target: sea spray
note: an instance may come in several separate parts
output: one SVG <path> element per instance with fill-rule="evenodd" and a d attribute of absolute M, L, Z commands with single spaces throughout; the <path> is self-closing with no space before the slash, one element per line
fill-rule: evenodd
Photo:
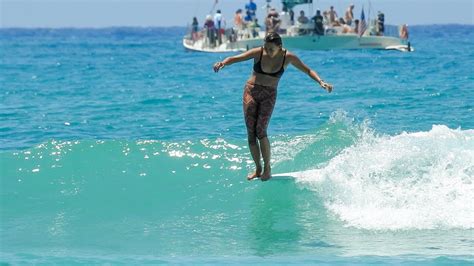
<path fill-rule="evenodd" d="M 388 136 L 373 134 L 365 134 L 353 145 L 345 149 L 320 168 L 300 174 L 299 181 L 309 186 L 323 198 L 326 207 L 349 226 L 367 229 L 428 229 L 439 228 L 446 229 L 457 228 L 470 229 L 474 227 L 474 183 L 474 130 L 451 129 L 441 125 L 435 125 L 429 132 L 402 133 L 394 136 Z"/>

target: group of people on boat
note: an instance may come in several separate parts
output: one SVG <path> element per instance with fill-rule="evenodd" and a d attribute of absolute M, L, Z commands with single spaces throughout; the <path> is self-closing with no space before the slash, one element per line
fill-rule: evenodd
<path fill-rule="evenodd" d="M 243 13 L 242 9 L 238 9 L 234 18 L 234 27 L 227 29 L 231 31 L 232 36 L 228 36 L 231 41 L 236 32 L 240 30 L 249 29 L 253 29 L 254 35 L 251 37 L 256 37 L 260 28 L 257 17 L 256 16 L 257 6 L 254 2 L 254 0 L 250 0 L 245 6 L 245 16 L 241 13 Z M 203 30 L 208 41 L 211 47 L 222 44 L 222 37 L 226 32 L 226 22 L 222 15 L 221 10 L 217 10 L 213 17 L 211 14 L 207 15 L 204 24 Z M 200 38 L 200 34 L 199 23 L 195 16 L 192 23 L 192 39 L 196 40 Z"/>
<path fill-rule="evenodd" d="M 225 30 L 225 21 L 222 15 L 221 10 L 217 10 L 213 17 L 211 14 L 206 16 L 203 29 L 205 30 L 205 35 L 206 39 L 210 42 L 211 47 L 215 46 L 217 41 L 218 45 L 222 44 L 222 36 Z M 194 41 L 202 37 L 201 35 L 202 33 L 199 26 L 199 23 L 196 17 L 193 18 L 191 36 L 193 41 Z"/>
<path fill-rule="evenodd" d="M 322 12 L 318 9 L 313 17 L 310 18 L 306 16 L 305 12 L 301 10 L 298 17 L 295 19 L 293 10 L 289 10 L 284 6 L 281 13 L 277 13 L 275 9 L 271 9 L 267 16 L 266 31 L 269 32 L 273 31 L 282 34 L 291 34 L 289 32 L 292 28 L 298 31 L 292 33 L 293 35 L 298 34 L 310 34 L 323 35 L 329 33 L 333 33 L 344 34 L 349 33 L 360 34 L 364 33 L 365 29 L 361 24 L 359 19 L 355 19 L 353 9 L 354 11 L 354 4 L 351 4 L 347 9 L 343 17 L 339 17 L 333 6 Z M 381 36 L 384 35 L 384 14 L 379 11 L 377 18 L 377 22 L 373 32 L 368 32 L 368 34 Z M 364 20 L 366 19 L 362 16 Z"/>
<path fill-rule="evenodd" d="M 343 16 L 339 17 L 333 5 L 323 12 L 317 8 L 315 15 L 310 18 L 306 16 L 305 11 L 301 10 L 296 18 L 293 10 L 284 5 L 281 12 L 267 6 L 267 14 L 263 23 L 265 31 L 258 21 L 256 14 L 257 10 L 257 6 L 253 0 L 250 0 L 245 6 L 245 14 L 243 9 L 236 10 L 233 20 L 233 27 L 226 28 L 226 21 L 222 15 L 221 10 L 217 10 L 214 15 L 207 15 L 204 24 L 203 30 L 201 31 L 196 17 L 194 17 L 192 25 L 192 40 L 195 41 L 203 37 L 211 48 L 215 47 L 223 43 L 223 35 L 228 40 L 232 42 L 238 39 L 259 37 L 260 32 L 267 34 L 271 32 L 275 32 L 281 35 L 305 35 L 312 34 L 316 35 L 337 34 L 350 34 L 383 36 L 385 31 L 385 18 L 383 13 L 379 11 L 376 18 L 371 25 L 367 26 L 363 8 L 361 15 L 360 20 L 355 18 L 354 13 L 354 4 L 350 4 L 345 11 Z M 400 37 L 405 38 L 409 37 L 405 26 L 400 32 Z"/>

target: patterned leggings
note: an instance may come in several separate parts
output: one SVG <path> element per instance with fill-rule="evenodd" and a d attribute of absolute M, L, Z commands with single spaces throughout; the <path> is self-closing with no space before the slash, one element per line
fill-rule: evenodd
<path fill-rule="evenodd" d="M 255 144 L 257 138 L 260 139 L 267 137 L 267 129 L 276 100 L 277 94 L 277 88 L 275 87 L 264 86 L 256 84 L 246 83 L 243 96 L 243 108 L 247 130 L 248 136 L 248 140 L 250 144 Z"/>

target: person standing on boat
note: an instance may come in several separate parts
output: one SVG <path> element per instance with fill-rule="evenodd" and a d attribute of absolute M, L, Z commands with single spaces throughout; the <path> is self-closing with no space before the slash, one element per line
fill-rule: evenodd
<path fill-rule="evenodd" d="M 252 21 L 255 20 L 256 16 L 257 5 L 255 4 L 253 0 L 250 0 L 248 4 L 245 5 L 245 9 L 248 11 Z"/>
<path fill-rule="evenodd" d="M 273 8 L 269 11 L 265 22 L 266 28 L 266 32 L 267 34 L 271 32 L 278 32 L 281 24 L 281 20 L 280 20 L 278 12 Z"/>
<path fill-rule="evenodd" d="M 359 29 L 360 25 L 359 23 L 359 19 L 355 19 L 354 22 L 353 34 L 354 33 L 359 34 Z"/>
<path fill-rule="evenodd" d="M 329 26 L 330 26 L 329 19 L 329 11 L 325 10 L 324 12 L 323 10 L 323 24 Z"/>
<path fill-rule="evenodd" d="M 338 24 L 337 18 L 338 18 L 337 12 L 335 11 L 333 6 L 330 6 L 330 10 L 328 12 L 329 20 L 329 24 L 332 26 L 336 25 L 337 24 Z"/>
<path fill-rule="evenodd" d="M 235 14 L 234 19 L 234 25 L 237 31 L 238 30 L 242 30 L 243 28 L 243 24 L 242 9 L 238 9 Z"/>
<path fill-rule="evenodd" d="M 210 47 L 214 47 L 215 45 L 215 25 L 211 15 L 207 15 L 206 17 L 206 21 L 205 22 L 204 27 L 206 30 L 207 41 L 208 41 Z"/>
<path fill-rule="evenodd" d="M 291 25 L 291 19 L 290 15 L 286 6 L 284 6 L 282 10 L 282 12 L 280 12 L 280 21 L 281 21 L 280 25 L 280 29 L 279 33 L 286 34 L 287 30 Z"/>
<path fill-rule="evenodd" d="M 324 30 L 323 19 L 323 15 L 322 17 L 321 12 L 319 9 L 316 11 L 316 15 L 311 19 L 314 21 L 315 28 L 314 29 L 314 33 L 317 35 L 324 35 Z"/>
<path fill-rule="evenodd" d="M 259 177 L 263 182 L 271 178 L 271 167 L 270 165 L 271 153 L 270 143 L 267 136 L 267 129 L 276 101 L 278 83 L 286 68 L 290 64 L 309 76 L 323 88 L 329 92 L 333 89 L 332 85 L 323 81 L 317 73 L 306 65 L 294 54 L 283 48 L 281 36 L 274 32 L 266 36 L 262 47 L 254 48 L 238 55 L 225 58 L 223 61 L 215 63 L 213 67 L 214 71 L 217 72 L 226 66 L 251 59 L 254 60 L 253 71 L 244 88 L 243 99 L 243 108 L 248 138 L 249 148 L 256 167 L 256 171 L 247 177 L 248 181 Z M 263 168 L 261 162 L 261 155 L 263 158 Z"/>
<path fill-rule="evenodd" d="M 214 16 L 214 24 L 216 28 L 217 38 L 218 44 L 221 45 L 222 43 L 222 36 L 224 28 L 222 14 L 221 15 L 221 10 L 217 10 L 215 15 Z"/>
<path fill-rule="evenodd" d="M 196 17 L 193 17 L 192 28 L 192 40 L 195 41 L 198 39 L 199 25 L 198 21 Z"/>
<path fill-rule="evenodd" d="M 354 4 L 351 4 L 348 8 L 345 13 L 345 21 L 348 26 L 351 26 L 352 24 L 352 22 L 354 18 L 353 12 L 354 6 Z"/>
<path fill-rule="evenodd" d="M 403 24 L 400 28 L 399 35 L 401 39 L 406 40 L 409 38 L 408 27 L 408 25 L 407 24 Z"/>
<path fill-rule="evenodd" d="M 378 11 L 377 20 L 377 35 L 379 36 L 383 36 L 384 34 L 384 14 L 380 11 Z"/>

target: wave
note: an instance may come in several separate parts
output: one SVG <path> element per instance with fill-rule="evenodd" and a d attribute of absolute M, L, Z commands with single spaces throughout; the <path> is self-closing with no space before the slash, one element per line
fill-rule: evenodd
<path fill-rule="evenodd" d="M 316 204 L 348 226 L 372 230 L 451 228 L 469 229 L 474 227 L 474 184 L 474 130 L 451 129 L 442 125 L 437 125 L 427 132 L 402 133 L 394 136 L 380 135 L 370 128 L 369 120 L 358 124 L 342 112 L 335 112 L 328 122 L 311 132 L 296 136 L 281 135 L 272 138 L 273 173 L 300 171 L 294 185 L 285 183 L 286 187 L 268 183 L 275 193 L 300 193 L 307 190 L 312 191 L 306 201 L 322 201 Z M 103 219 L 100 212 L 119 217 L 124 214 L 134 213 L 138 216 L 159 213 L 162 220 L 164 213 L 175 213 L 177 209 L 191 213 L 204 209 L 216 209 L 230 213 L 239 211 L 243 204 L 252 204 L 248 193 L 254 193 L 260 186 L 245 182 L 245 175 L 254 167 L 245 140 L 216 139 L 174 141 L 141 140 L 137 141 L 114 140 L 100 141 L 85 140 L 65 141 L 52 140 L 27 150 L 0 153 L 2 190 L 2 213 L 30 213 L 40 209 L 46 212 L 54 212 L 57 226 L 52 228 L 60 233 L 62 219 L 72 212 L 77 217 L 84 215 L 84 220 Z"/>
<path fill-rule="evenodd" d="M 430 131 L 426 132 L 403 133 L 395 136 L 379 136 L 368 129 L 355 144 L 348 147 L 321 167 L 316 169 L 298 173 L 298 182 L 317 192 L 323 198 L 326 208 L 348 225 L 363 229 L 388 230 L 407 229 L 433 229 L 437 228 L 448 229 L 456 228 L 469 229 L 474 228 L 474 183 L 474 130 L 451 129 L 442 125 L 434 125 Z"/>

